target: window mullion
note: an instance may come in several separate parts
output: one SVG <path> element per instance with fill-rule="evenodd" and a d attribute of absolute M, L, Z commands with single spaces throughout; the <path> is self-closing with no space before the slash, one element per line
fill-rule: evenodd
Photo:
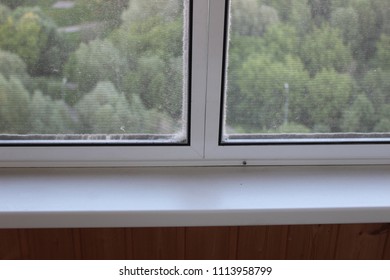
<path fill-rule="evenodd" d="M 218 148 L 220 126 L 221 110 L 221 98 L 223 65 L 225 26 L 225 10 L 226 0 L 214 0 L 210 2 L 210 14 L 209 33 L 208 56 L 208 69 L 207 92 L 206 120 L 205 151 L 205 155 L 206 159 L 216 159 L 213 155 Z"/>

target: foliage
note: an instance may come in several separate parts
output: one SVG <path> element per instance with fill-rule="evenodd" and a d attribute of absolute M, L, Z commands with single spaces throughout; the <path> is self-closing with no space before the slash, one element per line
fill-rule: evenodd
<path fill-rule="evenodd" d="M 0 4 L 0 24 L 3 24 L 7 19 L 11 11 L 10 10 L 7 6 Z"/>
<path fill-rule="evenodd" d="M 241 35 L 246 36 L 260 36 L 266 31 L 269 26 L 278 22 L 279 20 L 278 14 L 276 10 L 270 6 L 264 5 L 259 1 L 255 0 L 248 0 L 246 1 L 231 1 L 231 9 L 232 13 L 231 18 L 232 33 Z"/>
<path fill-rule="evenodd" d="M 17 77 L 22 81 L 26 81 L 27 79 L 26 65 L 21 58 L 17 55 L 11 52 L 5 51 L 0 50 L 0 72 L 3 76 L 4 77 L 8 79 L 12 76 L 16 76 Z"/>
<path fill-rule="evenodd" d="M 29 121 L 28 121 L 31 131 L 35 134 L 67 134 L 74 133 L 74 121 L 72 117 L 71 110 L 63 101 L 57 100 L 52 100 L 49 96 L 45 95 L 38 91 L 36 91 L 32 96 L 29 108 L 30 112 Z"/>
<path fill-rule="evenodd" d="M 342 131 L 351 132 L 372 132 L 373 130 L 376 119 L 375 110 L 372 104 L 368 98 L 364 94 L 359 94 L 356 99 L 350 108 L 344 113 L 344 117 L 342 125 Z"/>
<path fill-rule="evenodd" d="M 39 75 L 55 73 L 61 70 L 61 66 L 66 57 L 64 54 L 64 43 L 57 32 L 54 23 L 44 16 L 40 9 L 36 8 L 32 8 L 20 7 L 13 11 L 0 26 L 0 48 L 15 53 L 23 59 L 27 66 L 28 72 L 33 75 Z"/>
<path fill-rule="evenodd" d="M 308 75 L 300 61 L 293 57 L 286 57 L 285 63 L 272 61 L 268 56 L 260 55 L 256 55 L 250 57 L 243 65 L 241 70 L 238 75 L 238 82 L 241 92 L 241 101 L 237 104 L 228 103 L 228 111 L 237 112 L 235 122 L 239 123 L 243 122 L 252 129 L 256 131 L 274 129 L 280 126 L 283 122 L 283 109 L 286 101 L 287 93 L 293 105 L 291 116 L 292 119 L 299 119 L 303 117 L 303 111 L 295 106 L 305 96 L 305 85 L 309 79 Z M 288 93 L 286 91 L 286 84 L 288 84 Z M 230 93 L 227 93 L 228 99 Z"/>
<path fill-rule="evenodd" d="M 363 79 L 361 84 L 361 88 L 372 103 L 376 111 L 378 113 L 382 105 L 386 104 L 390 104 L 390 71 L 384 71 L 380 69 L 373 69 L 375 70 L 368 71 Z"/>
<path fill-rule="evenodd" d="M 29 128 L 26 122 L 29 118 L 30 97 L 28 92 L 18 78 L 12 76 L 10 79 L 6 79 L 3 75 L 0 74 L 0 130 L 2 133 L 13 134 L 25 133 L 29 131 Z"/>
<path fill-rule="evenodd" d="M 328 21 L 330 18 L 332 7 L 332 0 L 308 0 L 308 5 L 310 8 L 312 21 L 319 27 L 324 23 Z"/>
<path fill-rule="evenodd" d="M 146 56 L 141 58 L 136 72 L 130 72 L 127 81 L 127 93 L 130 98 L 135 94 L 141 97 L 141 98 L 147 109 L 155 108 L 159 111 L 168 113 L 172 117 L 176 119 L 180 119 L 182 114 L 182 99 L 183 85 L 182 63 L 181 59 L 172 58 L 169 62 L 165 62 L 157 56 Z"/>
<path fill-rule="evenodd" d="M 388 35 L 382 35 L 380 39 L 377 44 L 377 56 L 378 66 L 382 68 L 384 70 L 389 70 L 390 72 L 390 36 Z"/>
<path fill-rule="evenodd" d="M 90 13 L 94 20 L 99 20 L 107 22 L 115 26 L 117 26 L 122 22 L 120 17 L 122 12 L 127 8 L 129 0 L 109 0 L 111 1 L 103 0 L 77 0 L 75 8 L 84 11 L 84 13 Z"/>
<path fill-rule="evenodd" d="M 359 66 L 363 69 L 365 69 L 365 65 L 375 56 L 376 48 L 376 43 L 380 36 L 381 31 L 381 27 L 380 18 L 376 12 L 374 8 L 374 2 L 370 0 L 354 0 L 351 4 L 358 16 L 358 35 L 355 40 L 356 40 L 355 46 L 352 50 L 355 58 L 360 64 Z"/>
<path fill-rule="evenodd" d="M 82 133 L 114 134 L 147 133 L 152 132 L 157 133 L 155 124 L 160 122 L 161 115 L 148 111 L 143 107 L 141 102 L 135 97 L 132 99 L 130 105 L 126 100 L 125 96 L 117 91 L 113 85 L 109 82 L 99 82 L 93 91 L 85 95 L 75 107 L 82 123 Z"/>
<path fill-rule="evenodd" d="M 77 84 L 80 92 L 85 93 L 91 91 L 99 81 L 108 80 L 112 82 L 118 90 L 121 90 L 121 85 L 123 76 L 126 72 L 127 66 L 120 55 L 119 51 L 115 47 L 110 41 L 97 39 L 86 44 L 82 43 L 78 49 L 71 56 L 65 67 L 65 72 L 69 81 Z"/>
<path fill-rule="evenodd" d="M 142 22 L 149 21 L 150 19 L 154 19 L 160 23 L 164 23 L 171 22 L 177 20 L 183 9 L 183 1 L 173 0 L 154 0 L 152 5 L 150 1 L 139 0 L 131 0 L 128 9 L 123 12 L 122 17 L 123 25 L 127 28 L 131 27 L 131 25 Z"/>
<path fill-rule="evenodd" d="M 11 8 L 12 9 L 14 9 L 18 7 L 19 6 L 25 5 L 26 4 L 30 1 L 32 0 L 1 0 L 0 3 L 1 4 L 5 5 Z"/>
<path fill-rule="evenodd" d="M 349 101 L 352 95 L 353 85 L 352 81 L 349 75 L 336 73 L 334 70 L 323 70 L 308 82 L 308 97 L 304 103 L 308 108 L 309 119 L 312 121 L 311 126 L 314 131 L 319 132 L 338 132 L 342 131 L 340 121 L 343 115 L 343 113 L 348 107 Z"/>
<path fill-rule="evenodd" d="M 357 44 L 356 39 L 359 38 L 359 18 L 357 12 L 351 7 L 340 7 L 333 11 L 330 22 L 331 26 L 340 30 L 342 35 L 344 44 L 349 44 L 353 49 L 357 49 L 359 47 Z"/>
<path fill-rule="evenodd" d="M 303 125 L 291 122 L 292 123 L 282 124 L 281 126 L 274 130 L 270 130 L 266 132 L 270 133 L 310 133 L 310 129 L 306 127 Z"/>
<path fill-rule="evenodd" d="M 0 26 L 0 47 L 5 50 L 13 51 L 23 59 L 31 71 L 38 61 L 41 48 L 46 44 L 47 36 L 42 32 L 39 20 L 39 16 L 31 11 L 26 13 L 19 18 L 9 17 L 5 23 Z"/>
<path fill-rule="evenodd" d="M 182 40 L 188 36 L 183 15 L 186 1 L 177 0 L 76 0 L 72 9 L 53 9 L 54 0 L 0 0 L 0 133 L 172 133 L 181 125 L 186 59 L 182 52 L 189 47 Z M 229 131 L 272 133 L 360 132 L 390 132 L 390 0 L 232 0 L 228 51 L 227 77 L 226 118 Z M 93 24 L 89 30 L 69 33 L 58 26 Z"/>
<path fill-rule="evenodd" d="M 63 82 L 65 81 L 60 78 L 54 77 L 34 77 L 29 79 L 29 83 L 26 87 L 29 91 L 29 92 L 33 93 L 37 91 L 41 92 L 44 95 L 50 96 L 53 99 L 57 100 L 62 99 L 63 101 L 68 94 L 69 94 L 69 90 L 66 88 L 66 84 Z"/>
<path fill-rule="evenodd" d="M 263 36 L 263 51 L 268 53 L 268 55 L 273 55 L 273 60 L 283 60 L 286 55 L 298 55 L 298 45 L 299 47 L 298 37 L 295 29 L 289 25 L 283 24 L 279 24 L 277 25 L 272 25 Z"/>
<path fill-rule="evenodd" d="M 312 77 L 317 73 L 324 69 L 330 70 L 334 69 L 340 72 L 346 72 L 351 68 L 352 58 L 349 48 L 344 45 L 339 32 L 326 25 L 320 29 L 316 29 L 305 37 L 302 43 L 300 54 L 300 56 L 306 67 Z"/>

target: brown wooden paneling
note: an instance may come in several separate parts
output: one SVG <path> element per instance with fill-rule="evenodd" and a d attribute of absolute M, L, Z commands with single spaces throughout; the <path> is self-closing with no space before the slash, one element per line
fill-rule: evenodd
<path fill-rule="evenodd" d="M 82 258 L 81 238 L 80 230 L 81 229 L 72 229 L 73 242 L 74 254 L 74 259 L 79 260 L 83 259 Z"/>
<path fill-rule="evenodd" d="M 73 233 L 72 229 L 31 229 L 27 230 L 20 230 L 22 252 L 24 250 L 24 254 L 23 258 L 32 259 L 74 259 L 75 257 L 73 245 Z"/>
<path fill-rule="evenodd" d="M 359 224 L 354 225 L 255 226 L 247 227 L 207 227 L 185 228 L 87 229 L 22 229 L 18 230 L 8 229 L 0 230 L 0 259 L 171 259 L 304 259 L 390 259 L 390 224 Z"/>
<path fill-rule="evenodd" d="M 390 229 L 388 229 L 387 234 L 386 244 L 385 244 L 383 252 L 383 259 L 388 260 L 390 260 Z M 389 223 L 388 226 L 390 225 Z"/>
<path fill-rule="evenodd" d="M 185 233 L 185 228 L 138 228 L 136 229 L 132 229 L 132 246 L 127 248 L 132 250 L 132 257 L 135 259 L 184 259 Z"/>
<path fill-rule="evenodd" d="M 239 227 L 229 227 L 229 243 L 230 241 L 229 248 L 229 259 L 237 259 L 238 249 L 238 233 Z"/>
<path fill-rule="evenodd" d="M 268 227 L 241 227 L 239 230 L 238 249 L 238 253 L 237 255 L 238 259 L 265 259 L 267 254 L 266 253 L 267 242 L 266 241 L 267 237 Z"/>
<path fill-rule="evenodd" d="M 81 254 L 83 259 L 89 259 L 94 260 L 98 259 L 102 260 L 107 259 L 126 259 L 126 251 L 127 244 L 125 230 L 120 228 L 118 229 L 104 228 L 106 229 L 80 229 Z"/>
<path fill-rule="evenodd" d="M 333 259 L 334 255 L 337 238 L 338 229 L 338 225 L 298 225 L 296 226 L 290 226 L 287 241 L 286 259 Z"/>
<path fill-rule="evenodd" d="M 7 260 L 17 259 L 21 259 L 22 257 L 19 239 L 18 230 L 7 230 L 1 229 L 0 232 L 0 259 Z"/>
<path fill-rule="evenodd" d="M 193 259 L 197 260 L 202 259 L 236 259 L 235 252 L 237 252 L 229 247 L 236 246 L 237 242 L 237 231 L 235 227 L 198 227 L 194 228 L 186 228 L 185 259 Z"/>
<path fill-rule="evenodd" d="M 336 250 L 335 259 L 382 259 L 383 255 L 383 251 L 387 237 L 387 232 L 383 230 L 384 224 L 355 224 L 353 225 L 340 225 L 338 240 L 336 246 Z"/>
<path fill-rule="evenodd" d="M 240 227 L 238 237 L 238 246 L 237 259 L 284 259 L 285 257 L 286 242 L 288 227 L 286 226 L 261 226 L 259 227 Z"/>
<path fill-rule="evenodd" d="M 126 258 L 131 260 L 136 258 L 133 257 L 133 230 L 129 228 L 127 229 L 123 229 L 125 230 L 126 248 Z"/>

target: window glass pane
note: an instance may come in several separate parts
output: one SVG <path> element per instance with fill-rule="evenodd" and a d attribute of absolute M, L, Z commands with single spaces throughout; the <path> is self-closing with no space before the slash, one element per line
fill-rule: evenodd
<path fill-rule="evenodd" d="M 75 0 L 69 1 L 47 0 L 0 0 L 0 143 L 23 143 L 41 141 L 58 142 L 149 143 L 187 143 L 187 121 L 188 91 L 189 21 L 189 0 Z"/>
<path fill-rule="evenodd" d="M 223 121 L 222 142 L 228 143 L 235 140 L 246 141 L 304 141 L 386 141 L 390 138 L 390 1 L 386 0 L 231 0 L 228 8 L 230 13 L 226 43 L 227 55 L 224 97 L 225 111 Z"/>

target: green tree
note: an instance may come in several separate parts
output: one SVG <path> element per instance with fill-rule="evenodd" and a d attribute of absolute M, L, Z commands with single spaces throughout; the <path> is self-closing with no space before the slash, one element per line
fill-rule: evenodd
<path fill-rule="evenodd" d="M 76 1 L 77 8 L 81 10 L 85 13 L 89 13 L 97 20 L 105 21 L 114 27 L 120 25 L 121 21 L 121 15 L 124 10 L 128 7 L 129 0 L 108 0 L 110 1 L 104 0 L 80 0 Z"/>
<path fill-rule="evenodd" d="M 353 60 L 349 48 L 344 45 L 339 31 L 326 25 L 320 29 L 316 29 L 305 37 L 300 48 L 300 56 L 306 67 L 312 77 L 317 73 L 324 69 L 330 70 L 334 69 L 339 72 L 344 73 L 349 71 Z"/>
<path fill-rule="evenodd" d="M 374 129 L 374 132 L 390 132 L 390 104 L 383 104 L 380 109 L 379 112 L 379 120 Z"/>
<path fill-rule="evenodd" d="M 305 100 L 305 103 L 308 109 L 309 117 L 311 123 L 311 127 L 314 132 L 338 132 L 342 131 L 342 123 L 341 122 L 343 114 L 348 107 L 353 89 L 353 82 L 350 76 L 346 74 L 340 74 L 332 70 L 323 70 L 317 74 L 314 78 L 309 81 L 308 86 L 308 96 Z"/>
<path fill-rule="evenodd" d="M 153 2 L 142 0 L 131 0 L 128 9 L 123 12 L 122 16 L 123 26 L 128 27 L 135 23 L 149 21 L 151 18 L 160 23 L 172 22 L 178 20 L 176 19 L 182 15 L 183 7 L 183 1 L 175 0 L 154 0 Z"/>
<path fill-rule="evenodd" d="M 36 134 L 67 134 L 74 133 L 74 128 L 75 124 L 72 118 L 71 113 L 71 109 L 62 101 L 58 100 L 54 100 L 38 91 L 36 91 L 32 96 L 30 103 L 29 110 L 30 108 L 29 125 L 30 129 L 29 133 Z"/>
<path fill-rule="evenodd" d="M 126 73 L 127 67 L 126 61 L 122 58 L 119 52 L 110 41 L 97 39 L 86 44 L 82 43 L 78 49 L 71 56 L 65 67 L 65 74 L 69 81 L 77 84 L 80 92 L 80 97 L 84 93 L 91 91 L 99 81 L 107 80 L 112 82 L 119 91 L 123 90 L 121 85 L 123 77 Z"/>
<path fill-rule="evenodd" d="M 377 44 L 377 64 L 381 69 L 385 70 L 390 71 L 390 37 L 389 35 L 385 35 L 383 34 Z"/>
<path fill-rule="evenodd" d="M 381 119 L 375 127 L 374 130 L 376 132 L 386 132 L 386 133 L 390 132 L 390 119 L 386 118 L 382 119 Z"/>
<path fill-rule="evenodd" d="M 24 87 L 20 80 L 15 77 L 10 77 L 10 79 L 6 79 L 3 75 L 0 74 L 0 132 L 4 134 L 16 134 L 25 133 L 29 131 L 28 123 L 29 117 L 30 96 L 28 92 Z"/>
<path fill-rule="evenodd" d="M 120 28 L 115 31 L 110 35 L 110 39 L 118 48 L 123 56 L 126 57 L 131 68 L 135 69 L 139 58 L 145 55 L 158 55 L 163 59 L 168 60 L 173 57 L 183 56 L 183 4 L 176 0 L 164 1 L 159 0 L 159 6 L 151 5 L 149 1 L 140 1 L 131 1 L 128 9 L 122 13 L 123 23 Z"/>
<path fill-rule="evenodd" d="M 267 29 L 271 25 L 279 22 L 278 12 L 272 7 L 263 4 L 257 0 L 238 0 L 236 1 L 231 1 L 231 33 L 236 34 L 250 36 L 261 36 Z"/>
<path fill-rule="evenodd" d="M 183 93 L 183 71 L 182 60 L 179 58 L 173 58 L 167 62 L 164 61 L 157 56 L 148 56 L 140 58 L 137 70 L 129 73 L 127 81 L 127 91 L 126 91 L 128 98 L 131 98 L 134 94 L 140 96 L 147 109 L 151 109 L 154 108 L 161 112 L 165 112 L 175 119 L 180 119 L 182 115 Z"/>
<path fill-rule="evenodd" d="M 26 65 L 21 58 L 17 55 L 13 53 L 6 51 L 4 51 L 0 50 L 0 74 L 1 74 L 7 79 L 8 79 L 12 76 L 18 77 L 21 81 L 26 81 L 28 76 L 26 70 Z"/>
<path fill-rule="evenodd" d="M 299 38 L 301 38 L 313 29 L 311 18 L 311 13 L 310 8 L 307 2 L 307 0 L 293 0 L 291 10 L 289 11 L 290 15 L 290 20 L 286 23 L 289 24 L 295 28 Z"/>
<path fill-rule="evenodd" d="M 351 5 L 356 12 L 358 16 L 358 36 L 355 40 L 357 43 L 354 47 L 353 51 L 354 57 L 359 63 L 358 69 L 361 69 L 361 71 L 365 71 L 367 69 L 368 63 L 375 55 L 376 51 L 376 43 L 380 36 L 381 30 L 381 21 L 374 9 L 373 1 L 369 0 L 356 0 L 351 3 Z"/>
<path fill-rule="evenodd" d="M 241 94 L 241 100 L 235 104 L 228 102 L 227 111 L 235 116 L 230 119 L 229 125 L 242 127 L 246 131 L 256 132 L 273 130 L 281 126 L 284 122 L 286 101 L 290 103 L 289 112 L 289 119 L 304 125 L 305 113 L 305 101 L 306 85 L 309 79 L 308 75 L 299 59 L 289 56 L 285 58 L 285 62 L 276 62 L 264 55 L 252 55 L 242 66 L 242 68 L 238 75 L 238 84 Z M 228 89 L 227 96 L 228 100 L 230 94 L 234 94 Z"/>
<path fill-rule="evenodd" d="M 295 28 L 286 24 L 278 24 L 270 27 L 264 35 L 263 38 L 263 52 L 273 56 L 275 60 L 282 61 L 288 55 L 294 55 L 292 56 L 298 55 L 298 47 L 299 45 L 297 32 L 296 32 Z"/>
<path fill-rule="evenodd" d="M 11 8 L 12 9 L 14 9 L 18 7 L 19 6 L 25 5 L 27 3 L 31 1 L 29 0 L 1 0 L 0 3 L 5 5 Z"/>
<path fill-rule="evenodd" d="M 7 6 L 0 4 L 0 24 L 3 24 L 7 19 L 11 12 L 9 8 Z"/>
<path fill-rule="evenodd" d="M 294 2 L 297 1 L 301 1 L 299 0 L 262 0 L 261 2 L 265 5 L 275 8 L 277 12 L 279 17 L 283 22 L 287 22 L 291 20 L 291 11 L 293 10 Z"/>
<path fill-rule="evenodd" d="M 227 79 L 227 91 L 229 92 L 229 96 L 227 99 L 229 109 L 229 113 L 227 116 L 227 122 L 231 124 L 236 123 L 237 114 L 234 110 L 239 106 L 237 106 L 241 101 L 241 92 L 240 87 L 238 83 L 239 79 L 238 78 L 240 74 L 242 68 L 242 64 L 247 61 L 248 57 L 261 52 L 264 47 L 264 41 L 262 37 L 254 36 L 245 36 L 233 35 L 230 39 L 229 49 Z"/>
<path fill-rule="evenodd" d="M 160 112 L 165 112 L 171 117 L 177 120 L 181 119 L 183 98 L 183 74 L 184 50 L 187 46 L 183 44 L 184 29 L 183 16 L 183 10 L 189 8 L 184 6 L 184 2 L 176 0 L 163 1 L 159 0 L 153 5 L 147 1 L 131 0 L 128 8 L 122 15 L 123 23 L 119 29 L 114 32 L 110 37 L 111 41 L 118 47 L 122 56 L 127 62 L 130 71 L 125 80 L 124 92 L 129 100 L 135 95 L 139 96 L 148 110 L 153 108 Z"/>
<path fill-rule="evenodd" d="M 308 4 L 310 7 L 312 20 L 318 27 L 321 26 L 324 22 L 328 22 L 330 18 L 332 9 L 332 0 L 308 0 Z"/>
<path fill-rule="evenodd" d="M 374 0 L 373 3 L 374 9 L 381 25 L 381 29 L 383 35 L 384 34 L 390 35 L 390 16 L 389 18 L 390 10 L 390 1 L 384 0 Z"/>
<path fill-rule="evenodd" d="M 384 71 L 381 69 L 374 69 L 369 71 L 368 71 L 362 80 L 360 86 L 362 90 L 372 103 L 377 114 L 381 109 L 382 105 L 386 104 L 390 104 L 390 71 Z"/>
<path fill-rule="evenodd" d="M 110 82 L 99 82 L 93 90 L 82 98 L 75 106 L 80 122 L 79 133 L 107 134 L 160 133 L 169 131 L 172 132 L 172 124 L 169 118 L 160 114 L 155 111 L 148 110 L 143 106 L 138 97 L 134 95 L 129 104 L 123 94 L 118 92 Z"/>
<path fill-rule="evenodd" d="M 267 132 L 272 133 L 295 133 L 293 134 L 300 133 L 309 133 L 311 132 L 309 128 L 301 124 L 299 124 L 291 122 L 292 123 L 283 124 L 279 127 L 273 130 L 270 130 Z"/>
<path fill-rule="evenodd" d="M 358 132 L 367 133 L 373 131 L 376 120 L 375 110 L 371 102 L 364 94 L 359 94 L 356 98 L 351 107 L 347 109 L 344 113 L 342 127 L 342 132 Z"/>
<path fill-rule="evenodd" d="M 248 57 L 258 54 L 262 54 L 272 60 L 284 63 L 287 56 L 294 56 L 297 52 L 298 40 L 296 32 L 294 28 L 285 24 L 279 23 L 269 27 L 262 37 L 256 36 L 241 36 L 233 34 L 230 40 L 229 53 L 229 57 L 227 84 L 229 95 L 227 100 L 229 109 L 229 113 L 227 116 L 227 122 L 234 125 L 236 117 L 241 112 L 234 111 L 239 107 L 235 104 L 241 104 L 241 88 L 238 84 L 240 73 L 242 70 L 242 64 L 249 59 Z"/>
<path fill-rule="evenodd" d="M 343 39 L 345 45 L 350 45 L 354 50 L 358 48 L 358 42 L 356 41 L 359 36 L 359 17 L 356 11 L 351 7 L 340 7 L 332 12 L 331 21 L 330 19 L 331 26 L 340 30 L 342 35 Z"/>
<path fill-rule="evenodd" d="M 28 65 L 29 69 L 33 69 L 39 58 L 40 51 L 47 42 L 47 36 L 43 33 L 41 29 L 39 16 L 32 11 L 24 13 L 20 18 L 8 17 L 7 21 L 4 24 L 0 25 L 0 48 L 14 52 L 20 56 L 25 62 Z"/>
<path fill-rule="evenodd" d="M 0 48 L 15 53 L 21 57 L 26 64 L 29 73 L 33 75 L 52 74 L 57 74 L 61 71 L 62 63 L 67 58 L 64 51 L 65 43 L 57 32 L 55 24 L 50 19 L 45 16 L 39 8 L 34 8 L 20 7 L 13 11 L 0 26 Z"/>

